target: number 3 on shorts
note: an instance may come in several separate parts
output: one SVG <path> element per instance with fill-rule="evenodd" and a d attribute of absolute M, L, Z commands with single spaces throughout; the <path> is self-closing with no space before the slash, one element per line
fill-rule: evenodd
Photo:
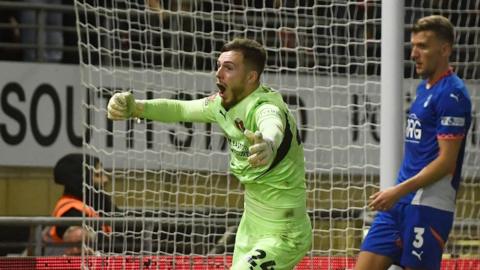
<path fill-rule="evenodd" d="M 423 235 L 425 231 L 425 229 L 421 227 L 414 227 L 415 238 L 412 244 L 413 244 L 414 247 L 418 249 L 422 247 L 424 242 Z"/>

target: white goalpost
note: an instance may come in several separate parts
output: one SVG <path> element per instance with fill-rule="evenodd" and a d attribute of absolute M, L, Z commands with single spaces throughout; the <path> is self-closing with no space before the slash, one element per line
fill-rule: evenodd
<path fill-rule="evenodd" d="M 480 76 L 480 20 L 478 14 L 480 0 L 450 1 L 405 0 L 401 7 L 404 13 L 398 26 L 401 36 L 381 30 L 395 31 L 382 15 L 395 13 L 395 5 L 386 5 L 382 0 L 295 0 L 244 1 L 184 0 L 75 0 L 80 56 L 81 81 L 88 93 L 82 105 L 85 111 L 83 147 L 84 153 L 99 156 L 111 180 L 103 191 L 84 184 L 85 190 L 94 196 L 100 192 L 107 192 L 121 212 L 100 213 L 111 226 L 111 231 L 103 230 L 100 221 L 85 220 L 84 224 L 95 236 L 85 240 L 82 245 L 93 253 L 84 252 L 85 268 L 98 256 L 120 256 L 123 267 L 130 262 L 140 263 L 144 269 L 165 269 L 166 265 L 179 269 L 190 269 L 187 265 L 204 265 L 206 269 L 222 269 L 230 263 L 236 229 L 243 209 L 242 186 L 228 171 L 228 145 L 219 128 L 210 124 L 186 123 L 165 124 L 146 121 L 111 122 L 106 116 L 107 101 L 114 92 L 130 90 L 139 99 L 155 98 L 198 99 L 216 92 L 214 76 L 216 61 L 222 44 L 236 37 L 252 38 L 265 45 L 268 61 L 262 81 L 280 91 L 296 117 L 305 151 L 308 210 L 313 226 L 313 248 L 296 269 L 323 269 L 352 268 L 364 234 L 369 227 L 373 214 L 366 207 L 369 195 L 389 181 L 401 153 L 404 113 L 413 97 L 418 82 L 409 55 L 409 28 L 417 18 L 432 14 L 441 14 L 449 18 L 456 27 L 457 36 L 452 65 L 469 87 L 474 109 L 474 120 L 467 142 L 463 181 L 459 197 L 454 230 L 445 250 L 446 257 L 480 262 L 480 142 L 479 136 Z M 399 63 L 390 63 L 396 58 L 380 58 L 385 37 L 396 36 L 401 44 L 388 51 L 389 55 L 397 53 Z M 397 67 L 389 72 L 391 79 L 400 82 L 399 93 L 392 93 L 395 98 L 384 96 L 392 91 L 381 87 L 396 84 L 380 75 L 391 68 L 390 64 Z M 142 258 L 148 258 L 148 268 Z M 387 139 L 380 144 L 381 135 Z M 380 170 L 390 170 L 386 175 Z"/>

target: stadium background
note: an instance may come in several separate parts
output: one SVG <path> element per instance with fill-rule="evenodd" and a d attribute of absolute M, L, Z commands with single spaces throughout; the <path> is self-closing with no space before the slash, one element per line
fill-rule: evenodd
<path fill-rule="evenodd" d="M 2 164 L 0 172 L 0 216 L 48 216 L 61 192 L 61 188 L 53 183 L 51 165 L 65 152 L 80 151 L 77 138 L 76 144 L 67 141 L 67 124 L 62 123 L 60 137 L 66 137 L 50 151 L 44 147 L 32 147 L 31 123 L 28 123 L 26 140 L 18 146 L 6 144 L 3 136 Z M 224 174 L 196 175 L 194 181 L 188 173 L 172 174 L 167 170 L 146 178 L 162 178 L 164 191 L 181 195 L 168 198 L 165 204 L 190 206 L 199 203 L 221 208 L 242 209 L 241 189 L 236 181 Z M 458 48 L 457 70 L 462 77 L 469 79 L 472 96 L 478 97 L 477 89 L 480 76 L 478 48 L 474 45 L 479 42 L 479 24 L 475 14 L 478 9 L 478 1 L 460 1 L 456 4 L 449 1 L 406 1 L 407 13 L 423 7 L 423 13 L 434 12 L 443 12 L 462 28 L 459 39 L 463 45 Z M 64 122 L 67 114 L 66 95 L 62 91 L 72 85 L 75 92 L 74 101 L 82 86 L 77 82 L 70 82 L 75 80 L 74 71 L 66 72 L 79 61 L 75 45 L 71 38 L 64 38 L 65 48 L 63 63 L 69 65 L 64 67 L 56 64 L 24 64 L 9 62 L 1 62 L 2 94 L 6 93 L 6 84 L 16 80 L 24 89 L 28 96 L 44 82 L 50 82 L 61 97 L 61 105 Z M 368 25 L 372 27 L 367 33 L 372 35 L 361 50 L 367 53 L 362 57 L 352 53 L 348 59 L 341 59 L 341 55 L 347 53 L 338 46 L 338 51 L 329 51 L 339 57 L 328 58 L 333 63 L 324 63 L 332 68 L 324 71 L 326 75 L 359 74 L 374 77 L 380 75 L 380 43 L 372 41 L 379 38 L 379 28 L 380 1 L 342 1 L 328 8 L 341 19 L 345 19 L 342 14 L 360 15 L 362 9 L 364 14 L 371 13 Z M 370 194 L 378 185 L 378 176 L 369 173 L 365 176 L 347 176 L 313 172 L 307 178 L 314 182 L 315 189 L 310 189 L 310 209 L 354 209 L 363 209 L 366 194 Z M 364 220 L 358 217 L 362 212 L 350 213 L 320 210 L 313 215 L 329 219 L 318 225 L 314 250 L 339 250 L 345 256 L 354 256 L 363 234 Z M 478 157 L 466 160 L 474 169 L 470 172 L 471 182 L 460 194 L 459 209 L 478 223 L 480 209 L 477 199 L 480 193 L 478 182 Z M 282 32 L 285 50 L 272 51 L 270 66 L 284 68 L 286 73 L 301 67 L 309 68 L 308 57 L 294 47 L 288 49 L 291 32 Z M 176 58 L 173 46 L 171 55 L 166 54 L 161 65 L 175 68 L 196 65 L 193 69 L 208 70 L 212 68 L 211 55 L 200 61 L 194 61 L 188 52 L 181 58 Z M 19 230 L 16 225 L 4 225 L 0 239 L 7 242 L 31 241 L 31 228 L 25 227 Z M 467 254 L 479 254 L 478 239 L 480 235 L 478 225 L 462 229 L 460 234 L 468 239 L 459 239 L 459 246 L 462 240 L 467 240 Z M 15 124 L 5 115 L 6 109 L 2 104 L 2 125 L 9 133 L 15 133 Z M 29 101 L 16 103 L 14 95 L 10 93 L 9 100 L 28 116 L 30 112 Z M 117 205 L 138 205 L 135 197 L 116 196 Z M 66 27 L 73 27 L 74 23 L 68 14 L 74 10 L 69 6 L 56 7 L 66 13 L 64 21 Z M 206 248 L 201 244 L 189 244 L 181 249 L 188 254 L 191 250 L 201 252 Z M 301 1 L 295 5 L 310 7 L 314 4 L 330 6 L 330 1 Z M 141 54 L 128 57 L 131 62 L 116 65 L 130 67 L 140 63 Z M 3 2 L 9 10 L 29 8 L 18 3 Z M 331 43 L 342 44 L 345 33 L 338 34 Z M 171 45 L 201 44 L 202 40 L 189 43 L 187 34 L 181 43 Z M 37 80 L 24 76 L 38 73 L 49 78 Z M 412 73 L 412 65 L 406 61 L 405 72 L 407 79 Z M 210 195 L 211 186 L 229 192 Z M 250 3 L 254 8 L 265 9 L 269 2 L 263 4 Z M 370 177 L 370 182 L 377 185 L 362 186 L 364 177 Z M 55 77 L 56 72 L 72 76 L 63 80 Z M 76 125 L 73 132 L 78 138 L 83 130 Z M 77 35 L 70 29 L 65 29 L 65 37 Z M 478 148 L 478 137 L 472 137 L 472 146 Z M 117 188 L 121 190 L 123 178 L 117 177 Z M 17 253 L 25 247 L 4 250 Z M 231 5 L 240 7 L 242 3 L 233 1 Z M 350 214 L 358 219 L 341 218 Z M 326 200 L 317 200 L 314 198 L 329 198 L 334 204 Z M 90 64 L 99 65 L 93 56 Z M 114 62 L 126 59 L 120 57 L 110 61 Z M 343 61 L 359 64 L 342 65 Z M 43 6 L 30 6 L 41 11 Z M 11 47 L 5 42 L 1 43 L 4 48 Z M 178 181 L 185 183 L 178 190 Z M 470 16 L 470 19 L 462 19 L 461 15 Z M 134 38 L 130 36 L 130 41 L 136 46 Z M 184 31 L 188 32 L 188 25 L 184 24 Z M 472 10 L 465 15 L 461 10 Z M 216 49 L 205 49 L 207 54 Z M 153 65 L 160 65 L 156 60 L 152 60 Z M 304 35 L 296 38 L 308 38 L 308 34 Z M 408 46 L 404 55 L 408 58 Z M 193 193 L 197 196 L 181 196 Z M 21 43 L 12 45 L 21 48 Z M 216 47 L 224 40 L 219 39 Z M 187 4 L 183 8 L 192 9 Z M 116 8 L 123 8 L 120 3 Z M 226 8 L 219 3 L 221 9 Z M 328 31 L 336 31 L 332 27 Z M 139 179 L 145 176 L 137 175 Z"/>

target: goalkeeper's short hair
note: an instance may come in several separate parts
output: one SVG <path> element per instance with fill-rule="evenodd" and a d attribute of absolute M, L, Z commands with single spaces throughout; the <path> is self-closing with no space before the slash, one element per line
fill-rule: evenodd
<path fill-rule="evenodd" d="M 238 51 L 242 53 L 244 57 L 245 64 L 250 68 L 254 69 L 258 74 L 259 79 L 265 67 L 266 57 L 266 52 L 262 45 L 256 41 L 251 39 L 241 38 L 236 38 L 231 41 L 227 43 L 222 47 L 221 52 L 234 51 Z"/>

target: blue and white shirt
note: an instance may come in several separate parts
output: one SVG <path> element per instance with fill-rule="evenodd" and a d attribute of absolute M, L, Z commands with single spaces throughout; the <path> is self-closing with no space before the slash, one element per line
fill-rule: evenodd
<path fill-rule="evenodd" d="M 401 198 L 400 202 L 429 206 L 434 208 L 453 212 L 455 208 L 455 200 L 461 177 L 461 172 L 465 149 L 465 141 L 471 122 L 471 100 L 463 81 L 450 70 L 427 89 L 427 80 L 422 81 L 417 88 L 416 99 L 412 104 L 406 121 L 404 157 L 397 179 L 397 185 L 415 175 L 435 159 L 439 154 L 438 139 L 463 139 L 457 162 L 455 171 L 429 186 L 424 187 Z"/>

